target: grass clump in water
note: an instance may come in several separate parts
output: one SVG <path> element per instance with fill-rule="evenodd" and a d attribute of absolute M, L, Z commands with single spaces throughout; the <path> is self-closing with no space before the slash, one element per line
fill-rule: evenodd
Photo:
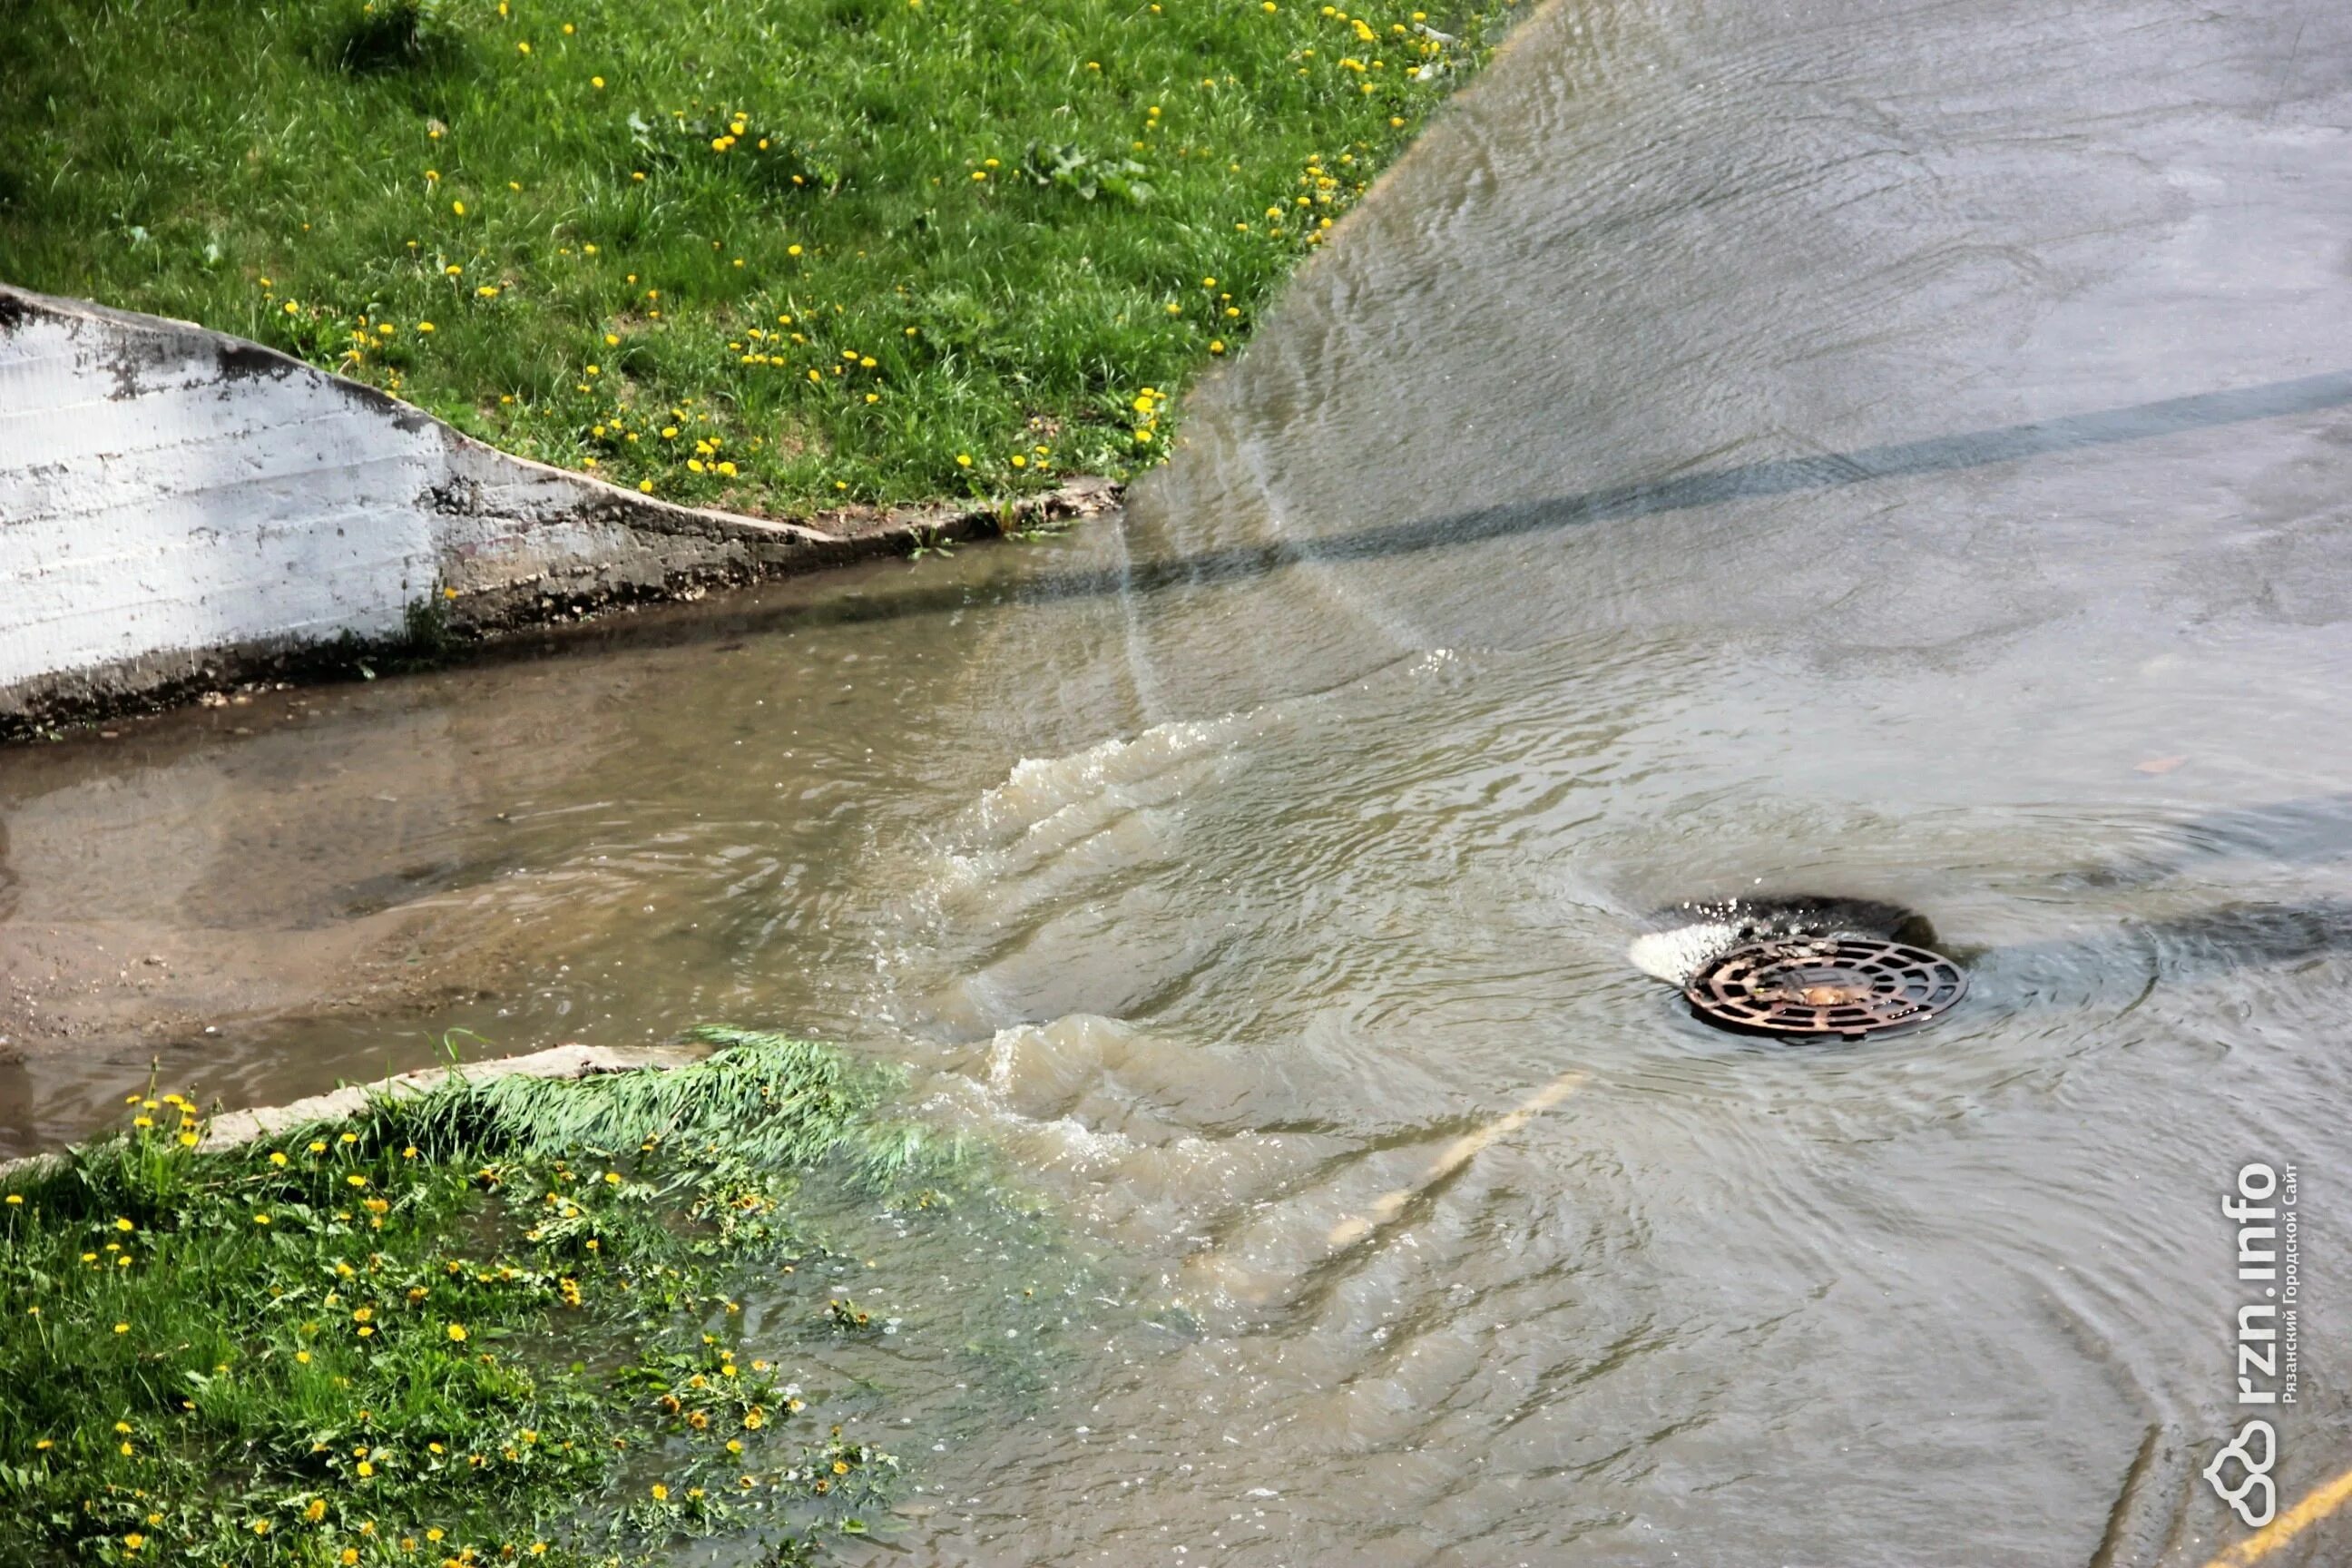
<path fill-rule="evenodd" d="M 716 1055 L 684 1068 L 560 1082 L 516 1078 L 463 1082 L 237 1150 L 202 1151 L 199 1112 L 178 1095 L 141 1100 L 129 1131 L 75 1149 L 66 1162 L 0 1179 L 0 1562 L 243 1564 L 614 1563 L 653 1558 L 696 1536 L 766 1537 L 767 1562 L 803 1561 L 826 1529 L 864 1530 L 857 1511 L 887 1496 L 897 1458 L 816 1422 L 800 1388 L 723 1332 L 737 1307 L 719 1289 L 722 1268 L 807 1249 L 788 1207 L 803 1174 L 824 1167 L 870 1193 L 949 1171 L 958 1152 L 881 1114 L 894 1080 L 821 1046 L 774 1035 L 709 1030 Z M 812 1321 L 833 1310 L 813 1281 Z"/>
<path fill-rule="evenodd" d="M 1385 0 L 1355 7 L 1281 0 L 777 0 L 758 5 L 545 0 L 292 0 L 265 7 L 186 0 L 55 0 L 0 8 L 0 241 L 8 281 L 193 320 L 264 341 L 415 400 L 510 448 L 669 498 L 756 510 L 1038 490 L 1076 471 L 1124 475 L 1167 449 L 1167 399 L 1205 361 L 1238 346 L 1273 289 L 1484 56 L 1508 0 Z"/>

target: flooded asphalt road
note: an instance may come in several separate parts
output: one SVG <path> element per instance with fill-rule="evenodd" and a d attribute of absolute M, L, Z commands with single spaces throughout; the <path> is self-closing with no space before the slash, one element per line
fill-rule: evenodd
<path fill-rule="evenodd" d="M 2347 1000 L 2352 937 L 2352 10 L 2313 4 L 1561 3 L 1549 6 L 1339 233 L 1244 356 L 1193 395 L 1185 444 L 1120 518 L 1053 542 L 866 571 L 593 633 L 570 656 L 259 700 L 0 761 L 0 941 L 24 1061 L 0 1070 L 0 1139 L 17 1148 L 85 1130 L 161 1056 L 170 1081 L 251 1102 L 430 1057 L 435 1035 L 626 1043 L 709 1017 L 791 1026 L 910 1065 L 936 1113 L 1005 1141 L 1088 1248 L 1179 1329 L 1086 1334 L 1029 1417 L 924 1457 L 927 1502 L 879 1556 L 971 1563 L 2198 1564 L 2242 1533 L 2197 1473 L 2234 1425 L 2234 1237 L 2219 1206 L 2242 1163 L 2297 1166 L 2305 1285 L 2297 1403 L 2277 1414 L 2285 1500 L 2352 1466 Z M 1834 892 L 1920 910 L 1972 973 L 1967 1003 L 1927 1031 L 1854 1045 L 1789 1049 L 1710 1032 L 1625 954 L 1660 905 L 1756 890 Z M 2265 1561 L 2352 1561 L 2340 1521 Z"/>

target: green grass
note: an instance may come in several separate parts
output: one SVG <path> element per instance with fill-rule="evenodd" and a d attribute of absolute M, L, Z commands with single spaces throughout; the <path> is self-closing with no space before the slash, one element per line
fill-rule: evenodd
<path fill-rule="evenodd" d="M 1078 471 L 1126 475 L 1167 449 L 1170 398 L 1205 361 L 1238 348 L 1273 289 L 1472 68 L 1512 0 L 1321 7 L 1289 0 L 47 0 L 0 8 L 0 276 L 26 286 L 189 319 L 267 342 L 395 392 L 512 449 L 676 499 L 773 513 L 838 501 L 1023 493 Z"/>
<path fill-rule="evenodd" d="M 768 1537 L 766 1563 L 802 1562 L 826 1530 L 864 1530 L 860 1511 L 886 1497 L 898 1459 L 827 1425 L 781 1372 L 731 1343 L 727 1268 L 808 1257 L 793 1213 L 803 1173 L 830 1168 L 853 1193 L 896 1192 L 903 1208 L 930 1206 L 909 1184 L 953 1169 L 956 1152 L 880 1114 L 893 1083 L 819 1046 L 775 1036 L 719 1032 L 719 1054 L 673 1073 L 452 1085 L 353 1120 L 223 1152 L 197 1151 L 198 1113 L 174 1095 L 132 1107 L 142 1126 L 77 1149 L 68 1165 L 0 1180 L 0 1563 L 477 1564 L 510 1558 L 557 1564 L 656 1560 L 698 1536 Z M 793 1316 L 819 1336 L 868 1332 L 858 1309 L 810 1278 Z"/>

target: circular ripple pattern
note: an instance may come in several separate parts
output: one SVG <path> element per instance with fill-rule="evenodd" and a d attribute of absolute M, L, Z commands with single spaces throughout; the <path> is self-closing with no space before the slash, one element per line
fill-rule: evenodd
<path fill-rule="evenodd" d="M 1794 938 L 1748 943 L 1727 953 L 1688 983 L 1685 994 L 1698 1016 L 1726 1028 L 1790 1037 L 1861 1037 L 1922 1023 L 1955 1005 L 1967 991 L 1967 976 L 1952 961 L 1932 952 L 1891 942 L 1866 939 Z"/>

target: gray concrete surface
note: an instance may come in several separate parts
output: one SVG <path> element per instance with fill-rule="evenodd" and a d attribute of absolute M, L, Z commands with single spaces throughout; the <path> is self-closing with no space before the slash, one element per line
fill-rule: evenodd
<path fill-rule="evenodd" d="M 899 551 L 917 534 L 982 535 L 1002 528 L 998 509 L 955 505 L 819 514 L 808 523 L 774 521 L 668 504 L 590 478 L 505 455 L 389 396 L 258 345 L 192 325 L 0 286 L 0 721 L 26 724 L 189 695 L 287 665 L 347 637 L 379 643 L 400 636 L 410 605 L 432 601 L 461 637 L 569 612 L 575 605 L 669 595 Z M 1117 487 L 1080 480 L 1017 509 L 1023 517 L 1075 515 L 1111 505 Z"/>

